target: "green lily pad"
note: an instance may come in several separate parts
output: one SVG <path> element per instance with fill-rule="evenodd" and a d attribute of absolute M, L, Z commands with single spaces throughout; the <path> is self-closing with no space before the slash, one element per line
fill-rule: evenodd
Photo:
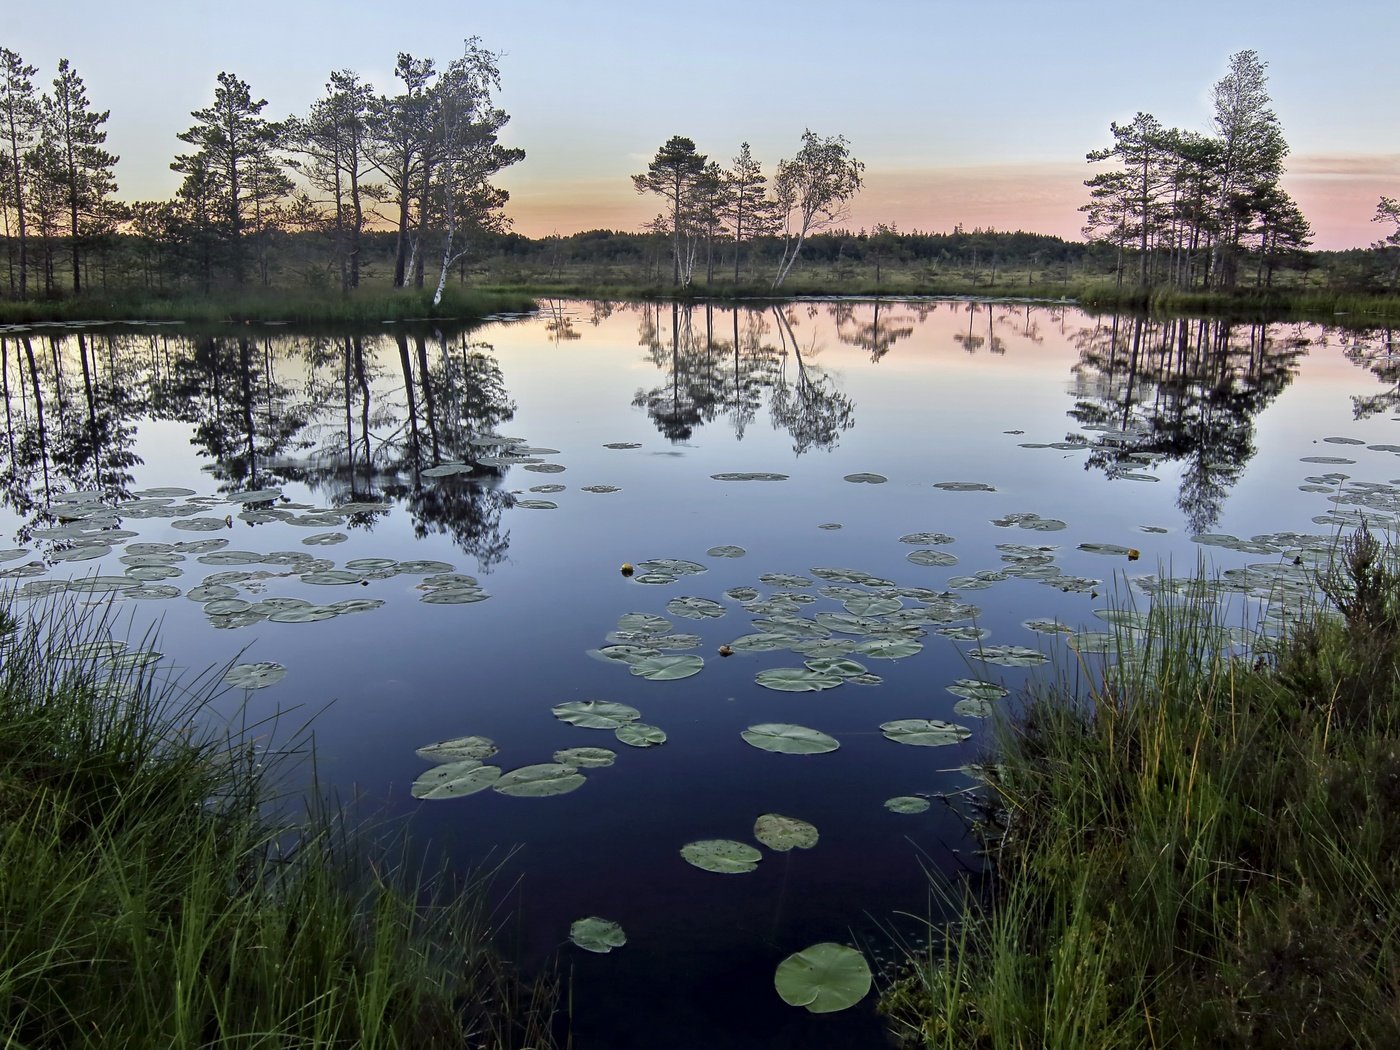
<path fill-rule="evenodd" d="M 918 719 L 903 719 L 883 723 L 880 728 L 887 738 L 898 743 L 922 746 L 941 746 L 957 743 L 971 736 L 971 731 L 963 726 L 938 720 Z"/>
<path fill-rule="evenodd" d="M 825 522 L 827 523 L 822 523 L 817 526 L 820 529 L 830 531 L 834 531 L 842 529 L 844 527 L 842 523 L 834 522 Z"/>
<path fill-rule="evenodd" d="M 773 813 L 760 815 L 756 820 L 753 829 L 754 837 L 765 846 L 775 851 L 784 852 L 797 848 L 802 849 L 809 849 L 815 846 L 819 839 L 818 829 L 806 821 Z"/>
<path fill-rule="evenodd" d="M 514 505 L 519 508 L 526 509 L 541 509 L 545 510 L 558 509 L 558 504 L 550 500 L 546 500 L 524 499 L 526 500 L 517 500 Z"/>
<path fill-rule="evenodd" d="M 765 472 L 723 472 L 710 475 L 712 479 L 726 481 L 783 481 L 788 480 L 789 476 L 785 474 Z"/>
<path fill-rule="evenodd" d="M 596 700 L 564 702 L 553 707 L 551 712 L 559 719 L 582 728 L 614 730 L 623 725 L 640 720 L 641 712 L 631 706 L 610 701 Z"/>
<path fill-rule="evenodd" d="M 748 844 L 732 840 L 712 839 L 688 843 L 679 850 L 682 858 L 694 866 L 712 872 L 730 874 L 751 872 L 755 870 L 762 857 L 761 852 Z"/>
<path fill-rule="evenodd" d="M 468 472 L 472 469 L 470 465 L 463 463 L 447 463 L 423 469 L 419 472 L 421 477 L 431 479 L 446 477 Z"/>
<path fill-rule="evenodd" d="M 704 661 L 701 656 L 687 654 L 685 655 L 666 655 L 651 657 L 630 665 L 631 674 L 655 681 L 679 680 L 695 675 L 703 668 Z"/>
<path fill-rule="evenodd" d="M 642 748 L 657 746 L 665 742 L 667 738 L 666 733 L 658 727 L 640 722 L 634 722 L 618 726 L 614 734 L 619 741 L 630 746 Z"/>
<path fill-rule="evenodd" d="M 843 945 L 828 942 L 814 945 L 783 959 L 775 973 L 775 987 L 780 997 L 790 1005 L 804 1007 L 811 1013 L 829 1013 L 846 1009 L 856 1004 L 868 994 L 872 981 L 871 971 L 864 957 L 858 951 Z"/>
<path fill-rule="evenodd" d="M 946 687 L 947 691 L 959 697 L 988 700 L 1000 699 L 1008 694 L 1008 690 L 1000 684 L 973 679 L 960 679 Z"/>
<path fill-rule="evenodd" d="M 827 657 L 816 657 L 803 662 L 808 669 L 819 674 L 847 679 L 859 676 L 867 673 L 867 668 L 856 661 L 840 657 L 833 658 Z"/>
<path fill-rule="evenodd" d="M 898 659 L 912 655 L 922 650 L 923 643 L 913 638 L 898 636 L 870 638 L 856 644 L 854 651 L 873 659 Z"/>
<path fill-rule="evenodd" d="M 901 814 L 917 814 L 927 811 L 931 804 L 928 799 L 916 796 L 896 796 L 885 801 L 884 808 L 894 813 Z"/>
<path fill-rule="evenodd" d="M 710 557 L 735 558 L 743 557 L 747 552 L 743 547 L 732 545 L 721 545 L 710 548 L 706 553 Z"/>
<path fill-rule="evenodd" d="M 621 487 L 604 484 L 595 484 L 581 487 L 581 491 L 597 494 L 607 494 L 621 491 Z"/>
<path fill-rule="evenodd" d="M 800 692 L 819 691 L 836 687 L 843 683 L 842 677 L 818 672 L 809 668 L 771 668 L 758 672 L 755 679 L 758 685 L 777 691 Z"/>
<path fill-rule="evenodd" d="M 563 472 L 567 469 L 564 465 L 553 463 L 540 463 L 525 463 L 524 470 L 541 473 L 558 473 Z"/>
<path fill-rule="evenodd" d="M 969 655 L 984 662 L 1009 667 L 1031 667 L 1048 662 L 1048 657 L 1039 650 L 1013 645 L 983 647 L 970 651 Z"/>
<path fill-rule="evenodd" d="M 588 951 L 598 953 L 607 953 L 626 944 L 626 935 L 618 923 L 595 916 L 591 916 L 574 921 L 570 929 L 570 940 L 577 946 Z"/>
<path fill-rule="evenodd" d="M 352 571 L 332 569 L 302 573 L 299 577 L 301 583 L 324 586 L 342 586 L 360 583 L 364 577 L 363 573 Z"/>
<path fill-rule="evenodd" d="M 975 482 L 941 482 L 933 484 L 933 487 L 947 491 L 964 492 L 992 492 L 996 491 L 994 487 L 985 483 Z"/>
<path fill-rule="evenodd" d="M 548 483 L 529 487 L 530 492 L 546 494 L 552 494 L 566 491 L 567 486 L 556 483 Z"/>
<path fill-rule="evenodd" d="M 491 785 L 498 793 L 519 797 L 541 797 L 568 793 L 583 785 L 586 778 L 572 766 L 556 763 L 546 763 L 522 767 L 504 774 Z"/>
<path fill-rule="evenodd" d="M 641 443 L 633 442 L 610 442 L 603 445 L 604 448 L 615 450 L 623 450 L 634 449 L 642 447 Z"/>
<path fill-rule="evenodd" d="M 328 606 L 312 605 L 307 607 L 280 609 L 267 614 L 267 619 L 272 622 L 283 623 L 302 623 L 317 622 L 337 617 L 338 611 Z"/>
<path fill-rule="evenodd" d="M 884 476 L 876 473 L 864 473 L 862 472 L 845 475 L 843 480 L 853 483 L 876 484 L 883 484 L 889 480 Z"/>
<path fill-rule="evenodd" d="M 485 765 L 476 759 L 461 759 L 450 763 L 436 766 L 419 776 L 410 789 L 412 797 L 425 800 L 433 800 L 462 797 L 476 793 L 493 786 L 502 776 L 502 770 L 496 766 Z"/>
<path fill-rule="evenodd" d="M 1110 556 L 1126 556 L 1129 552 L 1130 548 L 1121 545 L 1108 543 L 1082 543 L 1078 545 L 1078 549 L 1085 552 Z"/>
<path fill-rule="evenodd" d="M 673 624 L 663 617 L 644 613 L 627 613 L 619 618 L 617 626 L 620 631 L 627 631 L 642 634 L 662 634 L 669 633 L 673 628 Z"/>
<path fill-rule="evenodd" d="M 956 702 L 953 706 L 953 714 L 957 716 L 979 719 L 991 718 L 996 713 L 996 706 L 989 700 L 977 698 L 964 698 Z"/>
<path fill-rule="evenodd" d="M 448 739 L 430 744 L 416 750 L 417 756 L 435 762 L 456 762 L 467 759 L 482 761 L 495 755 L 499 749 L 495 742 L 485 737 L 473 735 Z"/>
<path fill-rule="evenodd" d="M 731 648 L 737 651 L 757 652 L 770 651 L 780 651 L 788 648 L 793 640 L 791 635 L 775 632 L 761 632 L 740 636 L 729 643 Z"/>
<path fill-rule="evenodd" d="M 800 755 L 828 753 L 837 750 L 840 745 L 836 739 L 815 729 L 799 725 L 776 723 L 764 723 L 750 726 L 740 734 L 746 742 L 759 749 L 779 753 Z"/>
<path fill-rule="evenodd" d="M 202 517 L 196 517 L 188 519 L 171 521 L 171 527 L 187 531 L 195 531 L 210 532 L 224 529 L 228 527 L 228 523 L 224 518 Z"/>
<path fill-rule="evenodd" d="M 597 747 L 574 747 L 556 751 L 553 756 L 554 763 L 581 768 L 599 768 L 613 765 L 617 754 L 612 749 Z"/>
<path fill-rule="evenodd" d="M 672 598 L 666 605 L 667 612 L 684 618 L 697 619 L 717 618 L 723 616 L 728 610 L 720 603 L 709 599 L 686 596 Z"/>
<path fill-rule="evenodd" d="M 319 533 L 305 538 L 301 541 L 304 545 L 315 546 L 323 546 L 339 544 L 349 539 L 345 533 L 331 532 L 329 533 Z"/>
<path fill-rule="evenodd" d="M 843 603 L 845 610 L 855 616 L 868 617 L 875 617 L 882 616 L 899 611 L 903 607 L 899 598 L 882 597 L 871 595 L 862 595 L 846 599 Z"/>
<path fill-rule="evenodd" d="M 234 688 L 257 689 L 268 687 L 282 680 L 287 670 L 284 665 L 274 662 L 254 662 L 234 666 L 227 671 L 222 680 Z"/>
<path fill-rule="evenodd" d="M 784 587 L 809 587 L 813 585 L 813 580 L 802 576 L 786 573 L 766 573 L 760 576 L 760 582 L 773 586 Z"/>
<path fill-rule="evenodd" d="M 945 567 L 957 564 L 959 560 L 956 556 L 946 552 L 930 549 L 923 549 L 910 552 L 905 559 L 914 564 L 929 567 Z"/>

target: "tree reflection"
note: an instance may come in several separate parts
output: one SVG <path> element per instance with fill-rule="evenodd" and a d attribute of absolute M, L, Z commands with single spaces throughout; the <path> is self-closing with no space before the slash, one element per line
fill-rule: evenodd
<path fill-rule="evenodd" d="M 1253 419 L 1287 387 L 1296 374 L 1302 350 L 1297 341 L 1279 338 L 1278 326 L 1242 325 L 1215 319 L 1174 319 L 1159 321 L 1116 315 L 1083 329 L 1073 337 L 1081 356 L 1074 368 L 1076 406 L 1069 413 L 1089 435 L 1090 452 L 1086 468 L 1102 469 L 1110 476 L 1133 475 L 1155 462 L 1170 461 L 1183 465 L 1178 504 L 1192 533 L 1208 531 L 1219 519 L 1226 498 L 1255 452 Z M 1085 441 L 1083 432 L 1069 434 L 1068 441 Z"/>
<path fill-rule="evenodd" d="M 895 312 L 892 304 L 876 299 L 871 310 L 869 322 L 858 317 L 858 304 L 847 302 L 833 304 L 831 311 L 838 337 L 843 343 L 869 351 L 871 363 L 877 363 L 900 341 L 911 336 L 916 328 L 913 318 Z"/>
<path fill-rule="evenodd" d="M 1343 352 L 1348 360 L 1372 373 L 1385 389 L 1376 393 L 1352 395 L 1353 417 L 1359 421 L 1400 408 L 1400 357 L 1396 356 L 1394 330 L 1389 327 L 1379 329 L 1347 332 L 1342 334 Z"/>
<path fill-rule="evenodd" d="M 849 397 L 839 390 L 834 379 L 813 361 L 819 351 L 815 336 L 804 354 L 794 331 L 791 316 L 777 307 L 773 307 L 783 351 L 783 363 L 774 382 L 770 399 L 770 414 L 775 425 L 787 431 L 793 437 L 793 450 L 798 456 L 813 448 L 829 449 L 835 447 L 841 433 L 854 426 L 854 406 Z M 795 367 L 794 374 L 789 377 L 787 352 L 789 343 Z"/>

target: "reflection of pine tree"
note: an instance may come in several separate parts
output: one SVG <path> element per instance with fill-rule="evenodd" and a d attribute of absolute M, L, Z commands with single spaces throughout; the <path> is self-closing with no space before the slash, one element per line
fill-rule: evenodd
<path fill-rule="evenodd" d="M 1076 406 L 1069 413 L 1083 428 L 1069 440 L 1083 440 L 1083 430 L 1090 431 L 1092 448 L 1085 467 L 1101 469 L 1110 475 L 1141 468 L 1149 461 L 1166 460 L 1184 464 L 1178 502 L 1193 533 L 1209 530 L 1218 520 L 1226 497 L 1254 454 L 1253 419 L 1292 382 L 1302 350 L 1293 340 L 1282 340 L 1270 326 L 1242 326 L 1214 319 L 1129 320 L 1116 315 L 1075 336 L 1081 359 L 1074 367 Z"/>
<path fill-rule="evenodd" d="M 894 313 L 891 305 L 877 299 L 870 306 L 869 321 L 860 316 L 868 305 L 845 302 L 832 305 L 831 310 L 838 337 L 842 342 L 869 351 L 872 364 L 878 362 L 900 341 L 912 335 L 916 327 L 911 317 Z"/>
<path fill-rule="evenodd" d="M 1369 371 L 1388 388 L 1378 393 L 1352 396 L 1354 419 L 1361 420 L 1400 408 L 1400 357 L 1396 357 L 1394 331 L 1391 327 L 1343 333 L 1344 354 L 1352 363 Z"/>

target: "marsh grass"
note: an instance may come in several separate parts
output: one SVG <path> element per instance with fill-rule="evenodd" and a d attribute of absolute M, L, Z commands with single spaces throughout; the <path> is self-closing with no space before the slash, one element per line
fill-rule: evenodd
<path fill-rule="evenodd" d="M 138 671 L 106 672 L 96 661 L 65 661 L 54 654 L 109 630 L 106 618 L 49 607 L 25 623 L 4 619 L 0 671 L 0 1043 L 15 1048 L 131 1047 L 344 1048 L 550 1046 L 551 985 L 522 980 L 490 950 L 488 896 L 480 878 L 458 885 L 408 876 L 404 858 L 347 829 L 335 813 L 316 805 L 295 820 L 282 819 L 290 801 L 275 794 L 277 764 L 304 759 L 302 738 L 274 754 L 263 743 L 273 725 L 248 726 L 232 738 L 208 727 L 217 677 L 181 682 Z"/>
<path fill-rule="evenodd" d="M 1093 673 L 1088 691 L 1049 686 L 1030 696 L 1021 716 L 1000 726 L 978 826 L 993 877 L 991 894 L 957 901 L 961 914 L 883 995 L 892 1028 L 909 1044 L 946 1048 L 1383 1047 L 1400 1046 L 1400 583 L 1393 553 L 1362 529 L 1318 583 L 1343 615 L 1317 615 L 1296 626 L 1282 644 L 1239 655 L 1222 648 L 1220 615 L 1205 594 L 1157 605 L 1131 659 Z"/>

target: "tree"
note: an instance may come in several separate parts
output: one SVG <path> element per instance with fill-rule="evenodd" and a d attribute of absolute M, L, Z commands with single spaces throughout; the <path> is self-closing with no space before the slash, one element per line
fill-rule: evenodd
<path fill-rule="evenodd" d="M 226 249 L 229 272 L 235 283 L 242 283 L 246 277 L 245 240 L 256 237 L 263 280 L 268 280 L 264 235 L 274 217 L 273 204 L 291 190 L 291 182 L 283 172 L 276 155 L 284 127 L 259 116 L 268 103 L 265 99 L 253 101 L 248 84 L 229 72 L 220 72 L 213 106 L 191 113 L 197 123 L 177 137 L 197 148 L 194 153 L 177 156 L 170 168 L 187 176 L 181 193 L 207 201 L 211 231 Z"/>
<path fill-rule="evenodd" d="M 759 162 L 752 157 L 749 142 L 743 142 L 739 153 L 733 160 L 733 166 L 726 175 L 727 189 L 725 216 L 734 239 L 734 280 L 737 285 L 740 279 L 741 249 L 746 237 L 751 240 L 754 236 L 772 231 L 774 224 L 772 203 L 766 196 L 766 180 Z"/>
<path fill-rule="evenodd" d="M 774 185 L 779 213 L 785 220 L 783 251 L 772 287 L 778 288 L 788 275 L 810 233 L 829 228 L 848 216 L 848 204 L 861 187 L 864 164 L 852 157 L 847 139 L 840 135 L 822 139 L 808 129 L 803 133 L 803 146 L 793 159 L 780 161 Z"/>
<path fill-rule="evenodd" d="M 1138 240 L 1139 260 L 1139 285 L 1146 286 L 1149 282 L 1149 253 L 1162 229 L 1166 216 L 1163 200 L 1167 185 L 1162 163 L 1167 154 L 1164 129 L 1152 114 L 1138 112 L 1132 122 L 1126 125 L 1110 123 L 1110 130 L 1115 140 L 1113 146 L 1088 153 L 1087 160 L 1092 163 L 1113 159 L 1121 165 L 1123 178 L 1086 181 L 1091 190 L 1104 189 L 1111 191 L 1105 199 L 1113 202 L 1107 210 L 1108 215 L 1116 212 L 1114 226 L 1121 247 L 1130 236 Z"/>
<path fill-rule="evenodd" d="M 26 300 L 28 277 L 26 191 L 24 173 L 24 157 L 35 142 L 41 116 L 39 101 L 35 96 L 32 78 L 37 71 L 36 67 L 25 64 L 19 54 L 7 48 L 0 48 L 0 130 L 4 137 L 7 170 L 4 182 L 4 200 L 7 207 L 13 208 L 16 216 L 15 236 L 18 248 L 18 299 Z"/>
<path fill-rule="evenodd" d="M 707 157 L 698 153 L 692 139 L 674 135 L 657 152 L 646 172 L 632 176 L 635 188 L 640 193 L 653 192 L 666 199 L 669 211 L 669 231 L 672 239 L 673 285 L 682 284 L 682 238 L 689 233 L 691 204 L 697 183 L 705 170 Z M 685 281 L 689 284 L 689 270 Z"/>
<path fill-rule="evenodd" d="M 109 111 L 96 112 L 91 109 L 84 83 L 66 58 L 58 63 L 58 75 L 53 82 L 53 94 L 42 99 L 42 124 L 44 136 L 56 151 L 58 164 L 54 173 L 59 179 L 67 209 L 73 292 L 80 292 L 82 283 L 80 249 L 82 238 L 100 222 L 104 200 L 117 189 L 112 171 L 119 158 L 103 148 L 107 134 L 102 126 L 108 119 Z"/>
<path fill-rule="evenodd" d="M 1393 228 L 1391 232 L 1381 239 L 1373 243 L 1372 247 L 1383 257 L 1388 254 L 1394 259 L 1389 278 L 1390 287 L 1393 291 L 1400 278 L 1400 202 L 1393 198 L 1382 196 L 1379 200 L 1372 222 L 1389 223 Z"/>
<path fill-rule="evenodd" d="M 404 287 L 408 275 L 410 247 L 416 257 L 417 242 L 411 235 L 411 215 L 416 189 L 421 188 L 425 167 L 425 152 L 431 139 L 431 99 L 428 90 L 437 73 L 432 59 L 416 59 L 409 53 L 398 53 L 395 75 L 405 86 L 399 96 L 374 98 L 370 107 L 368 152 L 372 164 L 389 182 L 389 196 L 396 208 L 396 233 L 394 287 Z M 423 195 L 419 192 L 420 211 Z"/>

